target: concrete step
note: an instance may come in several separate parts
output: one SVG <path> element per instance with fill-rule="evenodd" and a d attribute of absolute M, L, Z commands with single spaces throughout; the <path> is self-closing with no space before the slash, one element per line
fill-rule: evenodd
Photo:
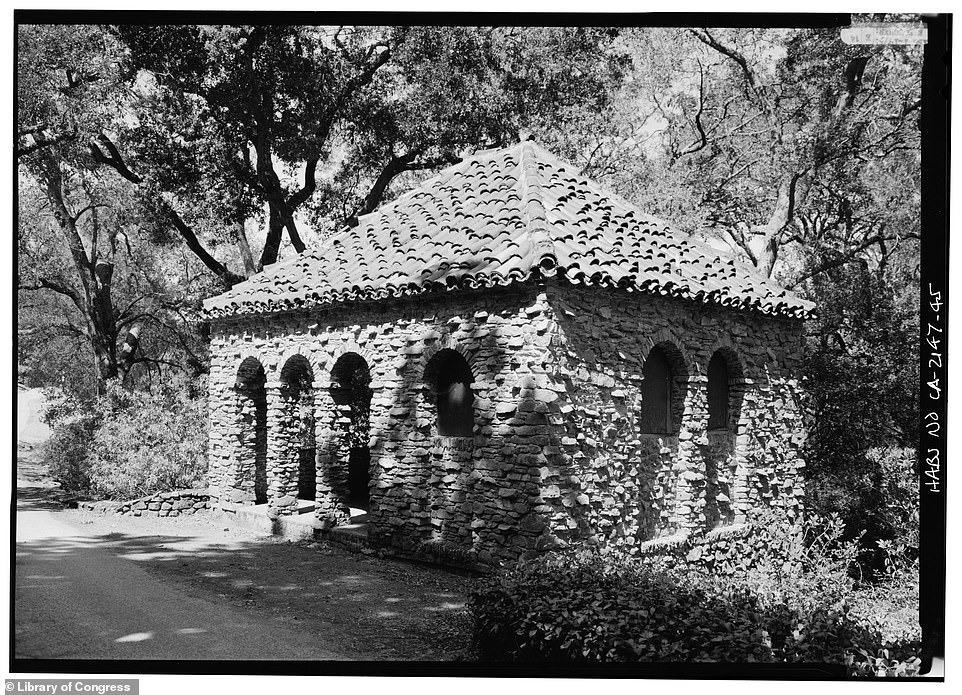
<path fill-rule="evenodd" d="M 262 534 L 276 536 L 290 540 L 313 540 L 316 535 L 316 526 L 313 514 L 314 507 L 313 503 L 305 502 L 298 505 L 297 513 L 282 516 L 272 520 L 267 514 L 268 504 L 252 505 L 230 505 L 222 504 L 221 509 L 225 520 L 230 524 Z"/>
<path fill-rule="evenodd" d="M 368 548 L 368 525 L 365 523 L 353 523 L 331 528 L 326 533 L 327 539 L 333 544 L 354 551 L 361 551 Z"/>

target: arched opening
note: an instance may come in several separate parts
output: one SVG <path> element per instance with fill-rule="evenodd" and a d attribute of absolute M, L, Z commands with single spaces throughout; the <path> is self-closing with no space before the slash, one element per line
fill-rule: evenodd
<path fill-rule="evenodd" d="M 650 352 L 643 366 L 643 381 L 641 387 L 642 403 L 639 421 L 641 433 L 668 434 L 673 430 L 672 393 L 673 370 L 667 355 L 662 348 L 655 346 Z"/>
<path fill-rule="evenodd" d="M 342 467 L 346 467 L 347 501 L 349 507 L 368 512 L 370 505 L 370 485 L 371 481 L 369 440 L 370 430 L 370 406 L 372 395 L 370 369 L 365 359 L 356 353 L 346 353 L 339 358 L 332 368 L 330 393 L 336 412 L 336 426 L 339 432 L 337 448 L 338 459 Z"/>
<path fill-rule="evenodd" d="M 316 459 L 313 381 L 313 371 L 307 359 L 299 354 L 288 359 L 281 371 L 280 377 L 285 413 L 284 417 L 285 433 L 288 439 L 288 455 L 296 460 L 296 497 L 301 500 L 314 501 L 316 496 Z"/>
<path fill-rule="evenodd" d="M 255 504 L 266 504 L 268 497 L 267 452 L 267 404 L 265 387 L 266 375 L 262 364 L 254 358 L 247 358 L 239 366 L 235 383 L 238 440 L 236 468 L 235 488 L 252 495 Z"/>
<path fill-rule="evenodd" d="M 721 352 L 715 352 L 709 363 L 707 372 L 708 384 L 708 409 L 709 415 L 707 428 L 711 430 L 729 429 L 729 406 L 730 394 L 729 373 L 727 361 Z"/>
<path fill-rule="evenodd" d="M 464 357 L 453 349 L 441 349 L 426 365 L 424 375 L 427 396 L 436 408 L 437 431 L 440 436 L 459 437 L 472 437 L 474 429 L 474 395 L 471 387 L 473 380 L 471 369 Z"/>
<path fill-rule="evenodd" d="M 710 358 L 707 370 L 707 396 L 708 416 L 706 425 L 707 444 L 704 448 L 705 472 L 705 520 L 708 529 L 734 523 L 740 486 L 737 447 L 741 406 L 745 388 L 745 382 L 741 364 L 736 353 L 728 348 L 720 348 Z"/>

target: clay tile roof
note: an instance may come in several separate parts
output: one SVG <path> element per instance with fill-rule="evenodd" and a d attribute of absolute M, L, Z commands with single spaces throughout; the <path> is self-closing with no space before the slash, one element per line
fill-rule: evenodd
<path fill-rule="evenodd" d="M 813 303 L 801 300 L 730 255 L 668 227 L 581 176 L 577 170 L 533 142 L 526 141 L 509 148 L 479 152 L 359 220 L 358 226 L 341 230 L 299 256 L 275 264 L 204 304 L 206 318 L 310 308 L 355 300 L 374 300 L 440 290 L 492 287 L 555 275 L 573 284 L 615 287 L 793 318 L 812 316 Z"/>

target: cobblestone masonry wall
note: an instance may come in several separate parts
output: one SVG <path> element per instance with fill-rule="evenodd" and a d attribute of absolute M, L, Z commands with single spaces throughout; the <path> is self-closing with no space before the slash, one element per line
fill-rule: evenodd
<path fill-rule="evenodd" d="M 559 467 L 549 470 L 542 483 L 563 487 L 564 480 L 579 481 L 568 488 L 584 527 L 609 543 L 617 545 L 744 522 L 755 508 L 777 506 L 790 515 L 799 513 L 804 495 L 801 451 L 804 435 L 798 400 L 798 381 L 803 345 L 802 323 L 600 289 L 558 288 L 548 291 L 559 329 L 550 347 L 550 362 L 555 365 L 552 388 L 562 393 L 560 410 L 565 430 Z M 635 423 L 641 404 L 641 374 L 645 359 L 656 344 L 669 355 L 673 372 L 673 431 L 666 435 L 640 433 Z M 728 429 L 708 430 L 707 369 L 712 355 L 719 349 L 727 360 L 730 388 Z M 557 521 L 571 515 L 559 513 Z"/>
<path fill-rule="evenodd" d="M 338 524 L 347 520 L 344 430 L 330 391 L 332 366 L 348 351 L 363 357 L 370 369 L 370 539 L 409 550 L 421 545 L 442 546 L 480 563 L 510 561 L 576 540 L 634 544 L 684 531 L 742 521 L 758 506 L 769 503 L 796 513 L 802 496 L 800 447 L 802 436 L 795 381 L 801 350 L 801 324 L 647 296 L 550 284 L 497 291 L 457 293 L 310 312 L 215 321 L 212 328 L 210 476 L 216 493 L 235 501 L 237 489 L 251 489 L 255 466 L 239 460 L 247 449 L 237 444 L 247 439 L 234 388 L 238 367 L 245 358 L 257 358 L 266 370 L 268 458 L 272 514 L 289 513 L 297 487 L 293 448 L 298 424 L 278 379 L 285 364 L 300 354 L 311 364 L 317 456 L 316 513 L 321 524 Z M 438 437 L 434 404 L 426 395 L 423 374 L 428 360 L 444 347 L 460 351 L 473 370 L 475 437 Z M 673 420 L 680 425 L 669 437 L 636 432 L 642 365 L 652 345 L 660 344 L 673 362 Z M 724 349 L 732 379 L 731 423 L 728 430 L 707 431 L 706 370 L 714 350 Z"/>
<path fill-rule="evenodd" d="M 78 508 L 84 509 L 95 512 L 134 516 L 156 516 L 171 517 L 191 515 L 200 511 L 209 509 L 216 500 L 212 501 L 208 490 L 202 489 L 185 489 L 160 493 L 124 502 L 114 501 L 83 501 L 78 503 Z"/>

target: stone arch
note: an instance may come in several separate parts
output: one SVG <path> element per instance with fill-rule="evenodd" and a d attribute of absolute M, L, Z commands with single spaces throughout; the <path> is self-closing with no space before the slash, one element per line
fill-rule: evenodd
<path fill-rule="evenodd" d="M 318 378 L 323 372 L 322 367 L 313 351 L 304 353 L 301 348 L 295 347 L 286 350 L 280 354 L 276 362 L 274 380 L 283 383 L 290 374 L 293 368 L 308 373 L 311 380 L 316 386 Z"/>
<path fill-rule="evenodd" d="M 695 361 L 686 350 L 684 342 L 680 336 L 667 328 L 662 328 L 649 335 L 645 343 L 645 348 L 641 355 L 641 362 L 643 363 L 652 349 L 660 347 L 670 354 L 671 360 L 690 378 L 694 369 Z"/>
<path fill-rule="evenodd" d="M 426 361 L 422 374 L 425 400 L 432 408 L 438 436 L 473 437 L 476 417 L 474 410 L 474 395 L 471 387 L 475 380 L 474 370 L 462 352 L 452 348 L 440 348 Z"/>
<path fill-rule="evenodd" d="M 267 421 L 266 371 L 258 356 L 248 355 L 242 357 L 236 371 L 233 385 L 234 399 L 234 421 L 231 425 L 235 435 L 233 458 L 233 479 L 230 485 L 233 489 L 234 501 L 261 504 L 268 503 L 269 476 L 267 462 L 268 427 Z"/>
<path fill-rule="evenodd" d="M 476 519 L 473 502 L 478 499 L 474 476 L 475 432 L 479 416 L 474 388 L 478 375 L 469 350 L 448 340 L 438 340 L 424 356 L 423 367 L 418 376 L 420 383 L 419 407 L 431 422 L 430 435 L 428 441 L 429 455 L 421 461 L 423 473 L 436 483 L 430 486 L 423 509 L 427 512 L 422 528 L 423 538 L 435 541 L 462 544 L 471 533 L 471 522 Z"/>
<path fill-rule="evenodd" d="M 346 351 L 340 355 L 331 367 L 327 392 L 327 401 L 332 422 L 330 428 L 326 475 L 342 506 L 367 512 L 370 506 L 371 466 L 371 454 L 369 446 L 372 391 L 371 384 L 371 362 L 358 352 Z"/>
<path fill-rule="evenodd" d="M 338 346 L 336 353 L 331 355 L 330 364 L 332 370 L 334 364 L 342 357 L 349 353 L 353 353 L 359 356 L 367 363 L 369 370 L 373 371 L 379 362 L 379 358 L 384 356 L 373 353 L 367 346 L 352 339 L 342 341 Z"/>
<path fill-rule="evenodd" d="M 465 361 L 468 365 L 474 378 L 478 377 L 474 362 L 475 360 L 474 351 L 468 349 L 448 334 L 439 334 L 438 338 L 429 345 L 426 346 L 420 356 L 418 367 L 418 373 L 422 375 L 427 366 L 435 357 L 439 352 L 446 351 L 450 351 L 458 353 Z"/>
<path fill-rule="evenodd" d="M 651 345 L 644 354 L 642 361 L 642 411 L 639 415 L 639 422 L 642 433 L 669 435 L 677 434 L 682 426 L 687 404 L 689 385 L 691 379 L 690 366 L 691 362 L 679 344 L 669 339 L 662 339 L 657 333 Z M 646 385 L 644 376 L 647 371 L 653 379 L 665 378 L 667 382 L 664 389 L 652 382 Z M 667 401 L 664 416 L 661 411 L 663 398 Z M 649 397 L 649 404 L 644 403 L 646 391 Z"/>
<path fill-rule="evenodd" d="M 740 355 L 732 345 L 719 344 L 711 352 L 705 368 L 705 375 L 709 379 L 708 386 L 712 390 L 711 375 L 712 363 L 723 359 L 726 375 L 727 397 L 724 405 L 727 413 L 723 423 L 719 422 L 717 427 L 708 426 L 709 429 L 727 429 L 733 431 L 737 431 L 740 420 L 741 406 L 745 391 L 746 381 L 744 363 Z M 709 407 L 709 421 L 711 424 L 711 407 Z"/>

